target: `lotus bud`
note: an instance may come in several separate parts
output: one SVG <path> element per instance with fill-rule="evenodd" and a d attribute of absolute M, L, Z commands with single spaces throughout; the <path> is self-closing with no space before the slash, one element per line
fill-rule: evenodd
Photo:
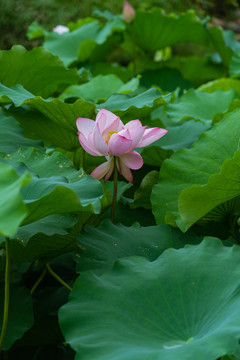
<path fill-rule="evenodd" d="M 135 11 L 133 7 L 126 1 L 124 1 L 123 8 L 123 12 L 122 12 L 124 19 L 127 23 L 131 23 L 134 20 L 135 16 Z"/>

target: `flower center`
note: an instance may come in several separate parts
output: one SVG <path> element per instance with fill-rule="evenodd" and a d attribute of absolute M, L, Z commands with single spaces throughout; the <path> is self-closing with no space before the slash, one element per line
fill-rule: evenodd
<path fill-rule="evenodd" d="M 104 138 L 106 139 L 104 139 L 106 143 L 107 145 L 110 139 L 113 134 L 118 133 L 116 132 L 108 132 L 108 135 Z"/>

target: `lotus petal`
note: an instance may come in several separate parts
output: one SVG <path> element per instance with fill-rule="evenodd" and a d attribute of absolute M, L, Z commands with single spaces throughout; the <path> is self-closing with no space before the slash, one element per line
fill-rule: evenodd
<path fill-rule="evenodd" d="M 106 180 L 110 177 L 114 167 L 114 163 L 113 158 L 111 161 L 105 162 L 94 169 L 90 175 L 94 177 L 95 179 L 99 180 L 105 176 L 107 173 L 107 179 L 104 180 Z"/>
<path fill-rule="evenodd" d="M 145 130 L 145 132 L 141 140 L 136 147 L 136 148 L 143 147 L 147 146 L 154 142 L 158 140 L 168 132 L 168 130 L 155 127 L 156 128 L 152 128 Z"/>
<path fill-rule="evenodd" d="M 120 156 L 132 149 L 132 140 L 118 134 L 113 134 L 110 139 L 108 145 L 109 151 L 111 155 L 116 156 Z"/>
<path fill-rule="evenodd" d="M 129 168 L 132 169 L 136 170 L 141 168 L 143 165 L 143 160 L 141 156 L 138 152 L 134 151 L 130 151 L 129 153 L 124 154 L 120 157 L 122 162 Z"/>
<path fill-rule="evenodd" d="M 77 127 L 79 131 L 80 132 L 86 137 L 84 138 L 88 138 L 89 133 L 93 131 L 95 125 L 95 121 L 92 120 L 87 118 L 78 118 L 76 122 Z"/>
<path fill-rule="evenodd" d="M 93 139 L 94 145 L 96 149 L 100 154 L 104 155 L 104 156 L 108 154 L 108 148 L 107 144 L 104 140 L 100 132 L 99 128 L 99 124 L 97 123 L 94 129 L 93 134 Z"/>
<path fill-rule="evenodd" d="M 130 170 L 124 163 L 119 156 L 117 159 L 117 165 L 119 173 L 124 176 L 125 179 L 126 177 L 126 181 L 127 180 L 131 183 L 133 182 L 133 178 L 132 174 Z"/>

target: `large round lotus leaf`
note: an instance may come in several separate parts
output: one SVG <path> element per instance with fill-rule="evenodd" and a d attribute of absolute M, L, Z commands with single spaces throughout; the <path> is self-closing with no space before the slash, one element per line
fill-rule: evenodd
<path fill-rule="evenodd" d="M 223 30 L 221 27 L 217 26 L 213 26 L 208 29 L 208 32 L 210 36 L 211 41 L 214 47 L 220 56 L 225 66 L 228 66 L 232 59 L 234 53 L 238 53 L 240 49 L 240 45 L 238 41 L 234 39 L 234 35 L 233 31 L 229 30 Z M 230 69 L 230 75 L 231 73 L 231 67 Z"/>
<path fill-rule="evenodd" d="M 198 91 L 193 89 L 190 89 L 177 100 L 173 104 L 169 104 L 165 106 L 165 110 L 168 116 L 172 121 L 177 122 L 184 120 L 195 119 L 202 122 L 203 124 L 210 125 L 213 117 L 216 113 L 225 113 L 228 109 L 230 102 L 236 98 L 237 98 L 237 92 L 233 89 L 226 91 L 218 90 L 210 94 L 205 92 Z"/>
<path fill-rule="evenodd" d="M 92 101 L 97 102 L 102 99 L 106 99 L 115 93 L 123 93 L 127 94 L 132 92 L 136 90 L 139 84 L 139 80 L 137 77 L 130 80 L 128 83 L 124 84 L 122 80 L 117 76 L 113 74 L 106 75 L 99 75 L 93 78 L 89 82 L 79 85 L 71 85 L 58 97 L 62 100 L 73 97 L 74 98 L 78 97 L 84 99 Z"/>
<path fill-rule="evenodd" d="M 125 120 L 131 119 L 142 118 L 148 115 L 155 108 L 161 105 L 167 104 L 171 99 L 171 94 L 162 95 L 156 88 L 151 88 L 135 96 L 131 96 L 126 94 L 114 94 L 108 98 L 106 102 L 97 105 L 97 109 L 103 108 L 108 110 L 119 116 Z"/>
<path fill-rule="evenodd" d="M 0 166 L 7 166 L 4 161 L 8 161 L 18 173 L 22 175 L 21 180 L 24 173 L 29 170 L 33 177 L 32 181 L 21 191 L 28 215 L 26 213 L 24 220 L 20 225 L 26 225 L 52 214 L 57 214 L 78 211 L 99 214 L 106 200 L 100 182 L 92 177 L 74 169 L 71 162 L 66 158 L 60 154 L 54 153 L 50 156 L 46 156 L 43 152 L 33 149 L 24 149 L 24 148 L 15 153 L 2 159 L 0 154 Z M 11 233 L 7 236 L 13 236 L 16 232 Z M 3 211 L 7 212 L 4 207 Z"/>
<path fill-rule="evenodd" d="M 240 96 L 240 81 L 236 79 L 228 78 L 219 78 L 219 79 L 211 81 L 208 82 L 202 85 L 197 89 L 200 91 L 204 91 L 208 93 L 213 93 L 217 91 L 217 90 L 221 90 L 227 92 L 232 89 L 234 89 L 238 95 L 239 98 Z"/>
<path fill-rule="evenodd" d="M 151 53 L 169 46 L 179 43 L 196 43 L 206 45 L 208 42 L 207 32 L 200 20 L 192 10 L 178 15 L 171 14 L 167 15 L 159 8 L 153 8 L 150 12 L 141 11 L 137 11 L 135 20 L 133 26 L 134 33 L 137 45 L 146 51 Z"/>
<path fill-rule="evenodd" d="M 188 56 L 181 56 L 177 54 L 172 56 L 172 57 L 165 61 L 164 66 L 176 69 L 178 69 L 185 80 L 191 83 L 193 87 L 197 87 L 207 82 L 208 81 L 222 77 L 225 72 L 225 68 L 222 63 L 220 64 L 213 63 L 209 58 L 210 57 L 204 56 L 200 57 L 196 55 Z"/>
<path fill-rule="evenodd" d="M 21 85 L 15 85 L 10 88 L 0 83 L 0 104 L 8 104 L 12 103 L 15 105 L 8 110 L 9 114 L 16 118 L 22 126 L 25 135 L 27 134 L 30 138 L 33 136 L 39 137 L 56 146 L 71 151 L 76 149 L 80 146 L 77 135 L 76 128 L 76 120 L 78 117 L 95 118 L 95 105 L 84 100 L 79 99 L 73 104 L 65 103 L 58 99 L 46 100 L 38 96 L 36 97 Z M 31 111 L 21 108 L 16 109 L 16 107 L 20 107 L 26 104 L 30 106 Z"/>
<path fill-rule="evenodd" d="M 214 238 L 208 238 L 199 245 L 191 245 L 179 250 L 171 249 L 167 250 L 156 260 L 151 262 L 142 257 L 129 257 L 116 262 L 112 270 L 101 276 L 97 276 L 89 272 L 84 274 L 77 279 L 68 302 L 60 310 L 60 325 L 66 340 L 76 352 L 76 360 L 201 360 L 215 360 L 220 356 L 229 353 L 233 353 L 237 349 L 240 330 L 240 247 L 224 247 L 220 241 Z"/>
<path fill-rule="evenodd" d="M 10 238 L 9 245 L 11 257 L 11 261 L 15 263 L 31 262 L 37 260 L 48 261 L 53 258 L 67 252 L 76 250 L 77 246 L 75 238 L 76 236 L 73 228 L 77 220 L 77 214 L 54 214 L 27 225 L 19 227 L 19 228 L 15 236 Z M 0 236 L 0 245 L 6 239 L 2 236 Z"/>
<path fill-rule="evenodd" d="M 43 149 L 43 145 L 42 145 L 41 141 L 32 140 L 27 138 L 23 136 L 23 131 L 20 125 L 14 118 L 9 116 L 5 116 L 3 112 L 1 110 L 0 112 L 0 152 L 12 153 L 13 152 L 17 151 L 19 147 L 24 146 L 31 146 L 35 147 L 39 149 Z"/>
<path fill-rule="evenodd" d="M 190 149 L 181 149 L 163 162 L 160 172 L 159 183 L 153 187 L 151 198 L 153 212 L 158 224 L 166 223 L 173 225 L 177 224 L 183 232 L 202 217 L 209 213 L 209 211 L 229 200 L 240 195 L 239 178 L 237 169 L 239 160 L 239 141 L 240 133 L 239 122 L 240 108 L 227 114 L 220 122 L 216 123 L 212 129 L 202 134 Z M 182 199 L 178 200 L 183 189 L 192 188 L 196 189 L 197 197 L 190 196 L 187 190 L 188 200 L 192 207 L 183 208 L 187 203 Z M 198 190 L 205 185 L 208 192 L 208 196 L 200 194 Z M 185 219 L 188 216 L 194 217 L 190 221 Z M 227 217 L 230 213 L 228 210 L 224 212 Z M 220 196 L 215 194 L 219 190 Z M 181 204 L 181 210 L 177 207 Z M 199 209 L 202 211 L 200 216 Z M 211 202 L 211 208 L 209 208 Z"/>
<path fill-rule="evenodd" d="M 0 80 L 2 84 L 8 87 L 12 87 L 13 85 L 20 84 L 27 90 L 36 95 L 42 96 L 46 98 L 54 94 L 60 84 L 74 84 L 78 82 L 80 77 L 76 69 L 66 69 L 58 57 L 54 56 L 48 51 L 40 47 L 27 51 L 24 47 L 17 45 L 10 50 L 0 51 Z"/>
<path fill-rule="evenodd" d="M 91 55 L 94 49 L 102 44 L 106 43 L 107 39 L 115 32 L 121 32 L 125 29 L 125 25 L 120 17 L 115 17 L 109 21 L 102 27 L 98 21 L 87 22 L 79 28 L 61 35 L 53 32 L 48 34 L 44 43 L 43 46 L 53 54 L 58 56 L 62 60 L 65 65 L 69 65 L 73 63 L 77 60 L 83 62 L 87 60 Z"/>
<path fill-rule="evenodd" d="M 80 248 L 78 256 L 75 257 L 76 265 L 76 271 L 81 273 L 85 271 L 90 270 L 99 275 L 111 269 L 113 264 L 116 260 L 124 257 L 136 255 L 145 257 L 150 260 L 154 260 L 165 250 L 169 248 L 180 248 L 188 243 L 195 244 L 199 243 L 203 239 L 192 234 L 184 234 L 178 229 L 166 225 L 158 226 L 150 226 L 140 227 L 136 226 L 127 227 L 122 224 L 115 225 L 109 219 L 101 224 L 100 228 L 90 227 L 85 227 L 85 231 L 80 234 L 77 239 Z"/>

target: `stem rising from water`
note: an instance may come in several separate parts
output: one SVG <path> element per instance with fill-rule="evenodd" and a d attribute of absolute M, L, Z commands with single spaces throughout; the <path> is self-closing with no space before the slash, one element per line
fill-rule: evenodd
<path fill-rule="evenodd" d="M 112 207 L 111 212 L 111 216 L 110 218 L 113 223 L 114 223 L 114 219 L 116 206 L 117 200 L 117 189 L 118 175 L 118 171 L 116 161 L 116 157 L 114 157 L 114 179 L 113 192 Z"/>
<path fill-rule="evenodd" d="M 3 345 L 7 329 L 8 320 L 9 306 L 10 283 L 10 263 L 9 244 L 9 239 L 10 238 L 6 237 L 5 244 L 6 255 L 5 274 L 5 284 L 4 299 L 4 303 L 3 320 L 1 333 L 0 338 L 0 352 L 1 352 Z"/>

